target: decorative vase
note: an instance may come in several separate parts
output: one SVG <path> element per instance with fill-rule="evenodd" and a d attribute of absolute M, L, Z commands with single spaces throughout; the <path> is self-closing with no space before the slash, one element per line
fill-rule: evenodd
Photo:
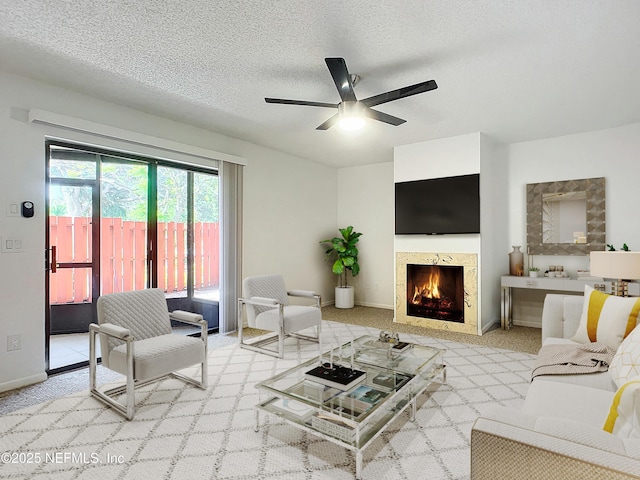
<path fill-rule="evenodd" d="M 521 246 L 512 246 L 513 251 L 509 253 L 509 258 L 510 274 L 515 276 L 519 274 L 522 275 L 524 266 L 524 254 L 520 250 Z"/>
<path fill-rule="evenodd" d="M 351 286 L 347 286 L 343 287 L 335 287 L 335 308 L 341 308 L 348 309 L 354 307 L 354 288 Z"/>

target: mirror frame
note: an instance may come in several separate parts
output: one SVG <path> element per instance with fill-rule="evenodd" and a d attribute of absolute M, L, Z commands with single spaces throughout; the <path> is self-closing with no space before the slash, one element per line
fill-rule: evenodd
<path fill-rule="evenodd" d="M 526 187 L 527 201 L 527 239 L 528 253 L 534 255 L 588 255 L 590 251 L 605 250 L 605 177 L 529 184 Z M 586 243 L 582 244 L 568 243 L 543 243 L 542 228 L 542 202 L 544 194 L 557 193 L 568 193 L 576 191 L 586 191 L 586 208 L 587 220 Z"/>

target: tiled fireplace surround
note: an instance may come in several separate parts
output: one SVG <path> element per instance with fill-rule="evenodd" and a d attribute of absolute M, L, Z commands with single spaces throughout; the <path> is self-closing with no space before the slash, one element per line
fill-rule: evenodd
<path fill-rule="evenodd" d="M 410 252 L 396 252 L 396 302 L 395 309 L 396 315 L 395 322 L 417 326 L 474 334 L 478 333 L 478 255 L 467 253 L 438 253 Z M 464 293 L 464 323 L 408 315 L 407 308 L 407 265 L 428 265 L 459 266 L 463 267 Z"/>

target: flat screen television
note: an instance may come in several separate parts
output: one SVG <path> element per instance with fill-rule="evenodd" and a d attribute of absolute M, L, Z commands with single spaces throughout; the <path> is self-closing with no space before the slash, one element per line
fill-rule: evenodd
<path fill-rule="evenodd" d="M 396 235 L 415 234 L 463 234 L 480 233 L 480 213 L 479 174 L 466 175 L 395 183 L 395 231 Z"/>

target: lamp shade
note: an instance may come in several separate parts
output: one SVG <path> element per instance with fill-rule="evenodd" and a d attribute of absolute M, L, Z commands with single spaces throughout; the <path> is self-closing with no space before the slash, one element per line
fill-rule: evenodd
<path fill-rule="evenodd" d="M 640 279 L 640 252 L 614 251 L 592 251 L 590 254 L 590 272 L 592 276 L 615 279 L 630 280 Z"/>

